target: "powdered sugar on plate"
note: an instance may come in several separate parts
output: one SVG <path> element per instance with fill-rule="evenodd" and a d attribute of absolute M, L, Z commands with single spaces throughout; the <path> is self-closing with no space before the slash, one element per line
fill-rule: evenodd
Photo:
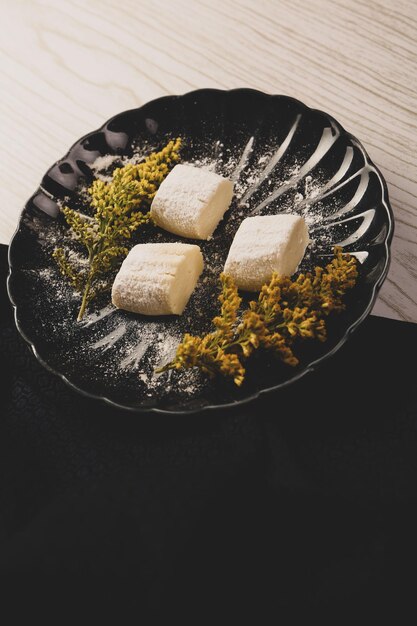
<path fill-rule="evenodd" d="M 81 388 L 88 387 L 95 395 L 110 396 L 119 404 L 133 404 L 136 396 L 138 405 L 146 398 L 160 402 L 175 402 L 180 398 L 198 398 L 213 383 L 198 370 L 155 372 L 172 359 L 185 332 L 200 335 L 212 329 L 211 320 L 218 311 L 219 276 L 235 233 L 243 219 L 251 215 L 266 215 L 281 212 L 295 213 L 303 216 L 309 228 L 311 243 L 300 270 L 316 264 L 331 253 L 334 245 L 358 232 L 362 226 L 349 218 L 358 181 L 353 179 L 367 173 L 350 174 L 354 181 L 346 183 L 348 151 L 338 173 L 337 165 L 330 174 L 321 165 L 321 160 L 337 139 L 330 129 L 304 159 L 288 149 L 296 129 L 291 128 L 287 137 L 278 145 L 273 142 L 259 144 L 255 136 L 246 137 L 238 146 L 218 140 L 198 151 L 184 136 L 183 162 L 213 171 L 233 180 L 235 194 L 230 208 L 209 241 L 199 241 L 205 260 L 205 269 L 183 315 L 149 319 L 114 309 L 107 291 L 94 303 L 81 323 L 75 321 L 80 298 L 60 275 L 51 257 L 54 247 L 61 246 L 79 268 L 85 267 L 87 260 L 77 241 L 70 234 L 63 220 L 36 215 L 25 216 L 25 225 L 36 236 L 42 262 L 36 273 L 36 284 L 33 289 L 34 315 L 42 330 L 42 341 L 56 348 L 51 364 Z M 161 146 L 135 142 L 130 156 L 102 155 L 89 165 L 92 175 L 106 182 L 111 180 L 114 169 L 129 162 L 136 163 Z M 88 216 L 89 208 L 88 187 L 92 181 L 82 180 L 75 196 L 58 199 L 60 206 L 71 206 Z M 156 228 L 144 227 L 130 245 L 143 241 L 177 241 L 182 239 Z M 331 221 L 334 213 L 342 214 L 342 220 Z"/>

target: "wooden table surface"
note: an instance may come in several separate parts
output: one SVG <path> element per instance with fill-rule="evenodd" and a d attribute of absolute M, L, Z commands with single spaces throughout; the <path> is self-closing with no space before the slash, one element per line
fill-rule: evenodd
<path fill-rule="evenodd" d="M 416 157 L 417 133 L 417 9 L 415 0 L 189 0 L 15 0 L 0 0 L 3 21 L 0 46 L 1 130 L 3 145 L 0 167 L 0 242 L 9 243 L 24 203 L 36 189 L 45 171 L 81 136 L 98 127 L 114 114 L 165 94 L 179 94 L 201 87 L 233 88 L 250 87 L 271 93 L 288 94 L 333 115 L 345 128 L 360 139 L 387 180 L 396 222 L 391 268 L 372 313 L 417 322 L 417 180 Z"/>

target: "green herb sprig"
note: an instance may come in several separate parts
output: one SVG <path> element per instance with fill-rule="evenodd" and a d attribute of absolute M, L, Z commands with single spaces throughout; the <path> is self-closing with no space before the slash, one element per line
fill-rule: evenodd
<path fill-rule="evenodd" d="M 62 247 L 54 249 L 53 255 L 63 276 L 67 278 L 75 290 L 81 294 L 82 298 L 77 320 L 81 321 L 90 302 L 102 289 L 103 279 L 129 251 L 125 244 L 140 226 L 151 221 L 149 208 L 157 189 L 175 163 L 179 161 L 179 152 L 182 140 L 178 138 L 169 142 L 161 151 L 152 153 L 140 164 L 129 164 L 114 170 L 111 182 L 107 183 L 96 179 L 88 189 L 93 215 L 90 217 L 68 207 L 63 207 L 62 212 L 73 237 L 79 242 L 86 252 L 87 263 L 85 268 L 80 269 Z"/>

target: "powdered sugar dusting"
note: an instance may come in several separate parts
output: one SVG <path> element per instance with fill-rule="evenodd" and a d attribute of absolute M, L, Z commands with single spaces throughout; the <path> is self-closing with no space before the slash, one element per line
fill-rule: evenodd
<path fill-rule="evenodd" d="M 107 173 L 112 166 L 113 166 L 115 162 L 120 162 L 120 157 L 117 155 L 106 155 L 97 157 L 94 162 L 89 165 L 89 166 L 94 173 L 96 177 L 104 182 L 111 182 L 112 178 L 111 174 Z"/>
<path fill-rule="evenodd" d="M 110 315 L 116 311 L 116 309 L 113 305 L 109 305 L 104 307 L 100 310 L 84 316 L 83 320 L 81 322 L 82 325 L 87 327 Z"/>
<path fill-rule="evenodd" d="M 353 159 L 354 147 L 348 145 L 341 161 L 322 168 L 321 162 L 333 149 L 339 138 L 338 131 L 332 126 L 325 127 L 315 144 L 301 154 L 291 149 L 303 118 L 299 114 L 292 121 L 279 145 L 274 139 L 260 142 L 256 134 L 245 136 L 237 146 L 216 139 L 209 150 L 194 150 L 192 145 L 185 148 L 182 161 L 229 178 L 234 181 L 234 200 L 209 241 L 184 240 L 201 246 L 205 262 L 205 269 L 183 315 L 152 318 L 130 314 L 112 307 L 108 290 L 97 300 L 81 323 L 75 321 L 80 298 L 64 280 L 50 260 L 52 251 L 60 245 L 80 269 L 85 268 L 86 260 L 76 240 L 70 237 L 63 221 L 37 215 L 25 216 L 25 224 L 37 240 L 46 264 L 36 272 L 37 292 L 48 295 L 48 314 L 44 316 L 45 296 L 39 299 L 39 314 L 45 335 L 61 344 L 59 358 L 64 361 L 71 379 L 85 381 L 88 376 L 92 386 L 98 381 L 99 395 L 106 395 L 107 387 L 121 404 L 125 401 L 121 389 L 132 397 L 164 400 L 197 397 L 212 384 L 199 370 L 156 372 L 172 359 L 185 332 L 198 335 L 211 330 L 211 319 L 217 312 L 218 279 L 234 236 L 242 220 L 251 215 L 272 215 L 278 213 L 290 213 L 301 215 L 307 223 L 311 241 L 300 269 L 331 254 L 333 245 L 357 243 L 369 227 L 373 214 L 365 211 L 351 216 L 353 210 L 364 197 L 373 168 L 365 162 L 358 165 Z M 102 155 L 89 165 L 94 176 L 105 181 L 111 180 L 114 169 L 129 162 L 136 163 L 161 146 L 139 141 L 128 156 Z M 65 197 L 57 200 L 60 206 L 73 206 L 88 218 L 90 197 L 87 189 L 92 181 L 84 181 L 77 190 L 76 198 Z M 176 242 L 182 239 L 160 229 L 144 227 L 133 242 Z M 368 252 L 354 251 L 360 261 L 365 263 Z"/>
<path fill-rule="evenodd" d="M 115 345 L 115 343 L 123 337 L 126 332 L 127 328 L 126 324 L 121 324 L 117 327 L 107 335 L 97 341 L 90 346 L 94 349 L 102 348 L 103 350 L 107 350 Z"/>

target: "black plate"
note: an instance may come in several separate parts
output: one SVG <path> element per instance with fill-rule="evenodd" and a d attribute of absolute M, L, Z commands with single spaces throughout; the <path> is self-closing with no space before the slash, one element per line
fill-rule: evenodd
<path fill-rule="evenodd" d="M 345 131 L 332 117 L 285 96 L 268 95 L 249 89 L 226 91 L 203 89 L 180 96 L 167 96 L 113 117 L 98 130 L 83 137 L 45 175 L 38 190 L 27 203 L 10 246 L 9 296 L 14 306 L 17 327 L 40 362 L 79 391 L 129 410 L 181 413 L 242 403 L 294 382 L 335 352 L 371 309 L 389 266 L 389 247 L 393 232 L 393 219 L 385 181 L 357 139 Z M 183 316 L 150 319 L 110 308 L 108 295 L 96 303 L 96 308 L 81 325 L 75 321 L 79 300 L 58 273 L 50 254 L 57 244 L 75 248 L 57 211 L 62 199 L 71 206 L 85 208 L 85 188 L 97 174 L 101 156 L 114 155 L 114 163 L 100 161 L 106 167 L 100 175 L 108 175 L 122 158 L 131 159 L 163 146 L 168 138 L 183 137 L 182 160 L 214 168 L 218 173 L 235 178 L 235 201 L 210 242 L 200 242 L 206 263 L 206 271 Z M 248 366 L 246 382 L 240 389 L 222 379 L 208 380 L 196 371 L 167 373 L 155 378 L 154 368 L 170 358 L 183 332 L 200 333 L 210 329 L 210 320 L 217 311 L 218 278 L 235 232 L 241 220 L 248 215 L 282 212 L 301 212 L 309 223 L 312 243 L 300 269 L 327 262 L 336 243 L 359 257 L 361 263 L 360 280 L 348 298 L 346 312 L 330 320 L 328 341 L 304 343 L 297 352 L 301 363 L 296 369 L 283 365 L 271 355 L 255 358 Z M 141 241 L 174 241 L 180 238 L 150 228 L 141 231 Z"/>

